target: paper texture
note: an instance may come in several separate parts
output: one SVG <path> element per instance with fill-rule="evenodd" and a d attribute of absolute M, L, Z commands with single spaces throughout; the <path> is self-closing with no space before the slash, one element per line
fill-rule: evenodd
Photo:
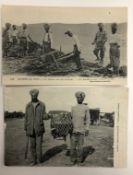
<path fill-rule="evenodd" d="M 26 105 L 31 101 L 30 93 L 29 93 L 31 89 L 39 89 L 39 94 L 38 99 L 45 104 L 45 110 L 49 117 L 51 114 L 55 114 L 55 112 L 58 116 L 60 112 L 71 112 L 72 106 L 75 106 L 77 102 L 75 95 L 76 92 L 81 91 L 85 93 L 84 106 L 87 105 L 89 109 L 91 115 L 90 119 L 89 134 L 87 137 L 84 137 L 84 160 L 82 166 L 86 167 L 126 167 L 127 161 L 127 128 L 128 112 L 127 114 L 128 106 L 128 89 L 120 87 L 100 87 L 76 86 L 78 87 L 70 86 L 65 87 L 51 86 L 22 86 L 24 87 L 18 86 L 20 87 L 6 87 L 4 90 L 4 100 L 5 122 L 6 127 L 5 130 L 5 137 L 4 160 L 4 164 L 8 166 L 30 166 L 31 157 L 30 152 L 31 147 L 29 146 L 28 156 L 28 160 L 24 159 L 26 140 L 26 133 L 24 130 L 24 117 Z M 45 130 L 43 137 L 42 148 L 42 152 L 43 158 L 41 163 L 39 166 L 69 167 L 71 162 L 70 155 L 66 155 L 66 150 L 71 148 L 70 143 L 71 138 L 67 138 L 65 141 L 63 137 L 58 136 L 54 138 L 52 134 L 51 122 L 52 118 L 50 117 L 44 120 Z M 81 166 L 76 164 L 72 166 Z M 78 119 L 74 122 L 78 122 Z M 99 111 L 97 116 L 97 111 Z"/>
<path fill-rule="evenodd" d="M 125 85 L 127 78 L 127 7 L 54 7 L 10 6 L 2 6 L 2 24 L 3 36 L 2 40 L 3 48 L 3 84 L 8 85 L 56 85 L 80 85 Z M 103 23 L 103 30 L 106 34 L 106 41 L 104 41 L 104 35 L 100 34 L 97 38 L 94 44 L 92 44 L 96 37 L 97 33 L 99 30 L 98 23 Z M 119 44 L 120 49 L 113 49 L 110 54 L 110 42 Z M 112 23 L 116 23 L 117 27 L 117 32 L 112 37 L 111 28 Z M 50 36 L 51 39 L 47 42 L 47 38 L 44 24 L 48 24 Z M 26 35 L 22 35 L 22 25 L 23 23 L 27 24 L 27 29 L 28 33 Z M 5 23 L 10 23 L 10 29 L 6 31 Z M 72 37 L 64 33 L 71 30 Z M 96 44 L 100 39 L 100 43 L 105 43 L 100 46 Z M 75 45 L 77 48 L 78 42 L 81 47 L 74 50 Z M 13 25 L 16 25 L 16 31 L 13 30 Z M 17 36 L 16 40 L 12 39 Z"/>

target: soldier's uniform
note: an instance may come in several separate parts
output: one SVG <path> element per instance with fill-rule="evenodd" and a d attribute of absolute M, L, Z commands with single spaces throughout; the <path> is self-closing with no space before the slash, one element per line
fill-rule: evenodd
<path fill-rule="evenodd" d="M 82 66 L 80 58 L 81 50 L 80 43 L 78 38 L 74 33 L 72 37 L 73 41 L 73 50 L 74 56 L 74 60 L 76 64 L 78 69 L 82 69 Z"/>
<path fill-rule="evenodd" d="M 95 48 L 93 52 L 96 56 L 98 60 L 99 58 L 99 54 L 100 56 L 101 61 L 103 61 L 105 53 L 105 43 L 107 40 L 107 35 L 105 31 L 104 30 L 102 31 L 98 31 L 96 34 L 94 41 L 95 45 Z M 99 23 L 98 25 L 100 25 Z"/>
<path fill-rule="evenodd" d="M 114 74 L 119 74 L 120 57 L 120 52 L 121 42 L 121 38 L 120 34 L 116 33 L 112 34 L 111 34 L 109 39 L 110 47 L 109 53 L 110 57 L 110 66 L 113 68 Z"/>
<path fill-rule="evenodd" d="M 51 51 L 53 41 L 52 37 L 52 33 L 51 32 L 47 32 L 44 34 L 43 41 L 43 49 L 44 53 L 47 53 Z"/>
<path fill-rule="evenodd" d="M 3 56 L 8 56 L 8 51 L 10 48 L 12 44 L 12 38 L 11 33 L 12 35 L 11 27 L 7 28 L 9 29 L 5 28 L 3 31 L 2 36 L 2 44 L 3 52 Z M 11 24 L 10 23 L 6 23 L 7 26 L 11 26 Z"/>
<path fill-rule="evenodd" d="M 80 56 L 81 52 L 81 48 L 80 43 L 78 38 L 75 34 L 72 34 L 71 38 L 72 36 L 73 48 L 73 59 L 77 66 L 77 67 L 79 70 L 82 69 L 81 59 Z M 69 33 L 73 33 L 69 30 L 64 33 L 69 35 Z"/>
<path fill-rule="evenodd" d="M 37 103 L 30 102 L 27 104 L 25 112 L 25 117 L 24 128 L 26 132 L 27 137 L 29 137 L 30 141 L 30 148 L 32 160 L 32 164 L 41 163 L 42 159 L 42 141 L 43 135 L 45 131 L 43 120 L 45 113 L 45 106 L 43 102 L 39 101 L 35 102 Z M 40 93 L 36 90 L 31 90 L 30 93 Z"/>
<path fill-rule="evenodd" d="M 48 24 L 44 24 L 45 34 L 44 32 L 43 41 L 43 49 L 44 53 L 47 53 L 51 51 L 52 46 L 53 42 L 52 33 L 50 31 L 50 25 Z"/>
<path fill-rule="evenodd" d="M 24 28 L 20 29 L 20 31 L 18 33 L 20 48 L 21 48 L 20 51 L 21 49 L 20 53 L 21 51 L 21 56 L 26 56 L 28 51 L 28 43 L 30 34 L 28 29 L 27 28 L 23 29 Z"/>
<path fill-rule="evenodd" d="M 90 115 L 88 106 L 84 104 L 77 104 L 77 105 L 72 107 L 72 116 L 73 128 L 73 132 L 71 138 L 71 160 L 73 163 L 77 161 L 79 163 L 81 163 L 83 160 L 83 147 L 85 134 L 86 130 L 89 130 L 90 119 Z M 85 97 L 85 94 L 82 92 L 78 92 L 74 95 L 76 95 L 76 97 L 81 96 Z"/>
<path fill-rule="evenodd" d="M 13 45 L 17 45 L 18 43 L 18 30 L 16 29 L 12 31 L 12 43 Z"/>

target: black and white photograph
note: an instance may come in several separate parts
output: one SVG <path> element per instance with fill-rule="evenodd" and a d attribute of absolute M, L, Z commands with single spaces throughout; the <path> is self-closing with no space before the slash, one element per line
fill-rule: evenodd
<path fill-rule="evenodd" d="M 73 80 L 79 76 L 82 81 L 85 78 L 93 78 L 97 81 L 107 79 L 112 82 L 116 79 L 116 84 L 120 85 L 119 80 L 126 83 L 127 71 L 127 7 L 100 7 L 102 8 L 94 7 L 80 8 L 69 7 L 71 8 L 63 7 L 43 7 L 21 6 L 3 6 L 2 11 L 2 48 L 3 78 L 5 78 L 5 85 L 11 77 L 42 77 L 51 77 L 54 79 L 55 77 L 64 78 L 71 77 Z"/>
<path fill-rule="evenodd" d="M 126 163 L 126 147 L 127 115 L 127 98 L 128 92 L 126 88 L 120 87 L 110 87 L 66 86 L 17 86 L 4 87 L 4 119 L 5 123 L 4 146 L 4 164 L 7 166 L 34 166 L 49 167 L 49 166 L 60 167 L 124 167 Z"/>

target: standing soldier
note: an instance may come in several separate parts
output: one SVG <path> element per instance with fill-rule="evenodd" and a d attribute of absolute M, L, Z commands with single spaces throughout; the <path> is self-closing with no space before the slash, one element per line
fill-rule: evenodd
<path fill-rule="evenodd" d="M 20 51 L 21 49 L 20 53 L 21 51 L 20 56 L 22 56 L 23 57 L 27 55 L 28 51 L 28 42 L 29 40 L 32 41 L 29 31 L 27 27 L 27 24 L 22 24 L 22 28 L 20 30 L 18 34 L 20 47 L 21 48 Z"/>
<path fill-rule="evenodd" d="M 74 165 L 75 163 L 79 163 L 77 164 L 82 165 L 83 161 L 83 151 L 84 137 L 87 136 L 88 136 L 89 132 L 90 116 L 89 109 L 87 105 L 83 104 L 84 99 L 85 97 L 85 93 L 83 92 L 78 92 L 75 94 L 77 101 L 77 105 L 73 107 L 72 108 L 72 116 L 73 128 L 73 132 L 71 138 L 71 164 Z"/>
<path fill-rule="evenodd" d="M 119 74 L 120 57 L 120 49 L 121 43 L 120 36 L 117 32 L 117 24 L 115 23 L 114 22 L 111 26 L 111 31 L 110 42 L 109 40 L 110 44 L 110 49 L 109 53 L 110 57 L 110 65 L 112 69 L 113 67 L 113 73 L 117 75 Z"/>
<path fill-rule="evenodd" d="M 50 31 L 50 25 L 48 24 L 44 24 L 44 29 L 45 31 L 43 39 L 43 49 L 44 53 L 47 53 L 51 51 L 53 42 L 52 35 L 52 33 Z"/>
<path fill-rule="evenodd" d="M 11 24 L 10 23 L 6 23 L 5 25 L 5 29 L 3 30 L 2 37 L 2 42 L 3 40 L 2 44 L 3 52 L 3 57 L 4 57 L 8 56 L 8 52 L 12 44 L 11 29 Z"/>
<path fill-rule="evenodd" d="M 104 27 L 102 23 L 98 23 L 99 30 L 96 34 L 95 38 L 92 44 L 93 46 L 95 43 L 95 48 L 93 52 L 94 54 L 97 58 L 96 60 L 100 60 L 101 63 L 103 63 L 103 61 L 105 53 L 105 44 L 107 40 L 107 35 L 105 31 L 104 32 Z M 100 59 L 99 57 L 100 54 Z"/>
<path fill-rule="evenodd" d="M 17 45 L 18 43 L 18 33 L 17 26 L 16 25 L 12 25 L 12 43 L 13 45 Z"/>
<path fill-rule="evenodd" d="M 41 163 L 42 159 L 42 141 L 43 135 L 45 131 L 43 120 L 45 113 L 46 115 L 45 107 L 44 103 L 38 100 L 38 98 L 39 90 L 35 89 L 34 89 L 30 91 L 31 99 L 31 103 L 30 101 L 26 107 L 25 116 L 25 122 L 24 124 L 25 128 L 24 128 L 26 132 L 26 136 L 27 136 L 30 142 L 30 149 L 32 158 L 32 162 L 31 165 L 34 165 L 38 163 Z"/>
<path fill-rule="evenodd" d="M 77 69 L 80 70 L 82 69 L 82 66 L 80 56 L 81 51 L 80 44 L 78 37 L 69 30 L 65 32 L 65 34 L 72 38 L 73 42 L 73 57 L 75 62 L 77 66 Z"/>

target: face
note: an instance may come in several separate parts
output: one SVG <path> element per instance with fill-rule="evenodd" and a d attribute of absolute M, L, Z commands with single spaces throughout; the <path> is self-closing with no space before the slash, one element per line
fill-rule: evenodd
<path fill-rule="evenodd" d="M 9 29 L 10 29 L 11 25 L 12 24 L 6 24 L 6 28 Z"/>
<path fill-rule="evenodd" d="M 16 26 L 14 24 L 13 29 L 14 30 L 16 30 Z"/>
<path fill-rule="evenodd" d="M 116 26 L 114 27 L 111 28 L 113 34 L 117 32 L 117 27 Z"/>
<path fill-rule="evenodd" d="M 78 96 L 77 98 L 77 102 L 78 104 L 82 104 L 82 103 L 84 100 L 85 99 L 81 96 Z"/>
<path fill-rule="evenodd" d="M 38 94 L 33 93 L 32 92 L 31 97 L 32 102 L 36 102 L 38 99 Z"/>
<path fill-rule="evenodd" d="M 26 29 L 27 27 L 28 26 L 24 24 L 22 27 L 24 28 L 22 29 Z"/>
<path fill-rule="evenodd" d="M 101 31 L 103 31 L 103 26 L 101 24 L 99 27 L 100 32 Z"/>

